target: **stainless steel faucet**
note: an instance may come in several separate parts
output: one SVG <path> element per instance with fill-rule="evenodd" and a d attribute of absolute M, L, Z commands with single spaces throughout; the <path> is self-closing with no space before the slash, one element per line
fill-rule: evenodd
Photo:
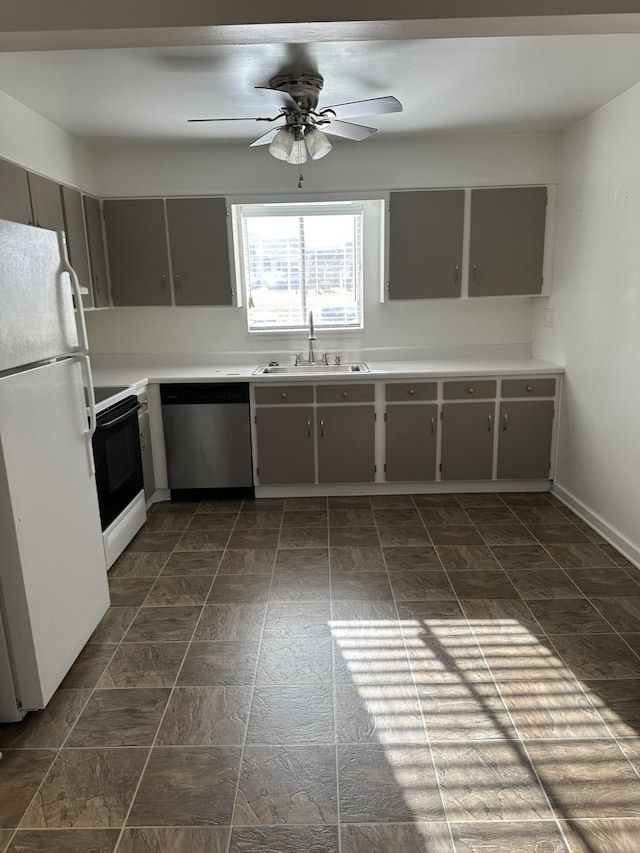
<path fill-rule="evenodd" d="M 309 333 L 308 338 L 309 342 L 308 359 L 309 364 L 315 364 L 315 355 L 313 347 L 313 342 L 315 342 L 316 338 L 313 319 L 313 314 L 311 310 L 309 313 Z"/>

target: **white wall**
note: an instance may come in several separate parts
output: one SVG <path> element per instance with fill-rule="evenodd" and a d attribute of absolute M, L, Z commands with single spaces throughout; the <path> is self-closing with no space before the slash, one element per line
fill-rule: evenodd
<path fill-rule="evenodd" d="M 95 167 L 92 148 L 34 112 L 0 90 L 0 156 L 32 171 L 49 177 L 61 183 L 90 192 L 95 192 Z"/>
<path fill-rule="evenodd" d="M 533 350 L 538 356 L 565 364 L 567 371 L 561 423 L 557 485 L 583 511 L 609 526 L 631 554 L 640 555 L 640 306 L 640 84 L 568 129 L 561 137 L 559 194 L 553 293 L 547 303 L 537 307 Z M 545 306 L 554 310 L 554 328 L 542 325 Z"/>
<path fill-rule="evenodd" d="M 556 138 L 552 134 L 515 136 L 474 136 L 450 138 L 409 139 L 397 142 L 370 140 L 360 145 L 339 142 L 325 159 L 303 166 L 305 192 L 357 191 L 454 186 L 547 183 L 556 180 Z M 150 146 L 101 148 L 96 153 L 98 181 L 102 197 L 159 195 L 224 194 L 227 198 L 297 193 L 298 169 L 273 159 L 266 150 L 240 146 Z M 509 299 L 461 301 L 415 301 L 380 305 L 378 280 L 365 277 L 365 330 L 361 333 L 343 333 L 322 341 L 324 348 L 365 351 L 369 348 L 479 345 L 488 344 L 531 344 L 532 299 Z M 188 353 L 253 352 L 271 347 L 279 351 L 300 348 L 300 335 L 266 343 L 264 338 L 249 337 L 244 310 L 228 308 L 120 309 L 88 315 L 89 335 L 93 352 L 162 353 Z"/>

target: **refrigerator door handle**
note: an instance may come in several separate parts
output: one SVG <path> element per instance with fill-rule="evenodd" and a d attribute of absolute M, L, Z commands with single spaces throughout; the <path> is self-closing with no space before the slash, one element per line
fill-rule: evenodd
<path fill-rule="evenodd" d="M 90 472 L 92 476 L 95 475 L 95 467 L 92 443 L 92 438 L 97 426 L 95 397 L 90 360 L 87 355 L 73 355 L 72 358 L 80 364 L 84 377 L 88 401 L 89 417 L 89 429 L 84 429 L 84 421 L 83 424 L 83 432 L 85 439 Z"/>
<path fill-rule="evenodd" d="M 61 262 L 61 270 L 69 275 L 76 308 L 75 313 L 76 325 L 78 337 L 78 346 L 72 349 L 74 352 L 89 352 L 89 346 L 84 315 L 80 285 L 77 275 L 69 260 L 67 250 L 66 240 L 64 232 L 58 231 L 57 233 Z"/>

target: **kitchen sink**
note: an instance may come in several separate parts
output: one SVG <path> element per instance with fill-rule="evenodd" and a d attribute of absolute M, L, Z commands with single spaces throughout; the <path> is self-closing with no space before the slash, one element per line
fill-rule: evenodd
<path fill-rule="evenodd" d="M 338 365 L 334 364 L 313 363 L 313 364 L 304 363 L 297 365 L 263 365 L 258 367 L 253 373 L 253 375 L 306 375 L 360 373 L 366 373 L 370 372 L 369 366 L 365 363 L 343 363 Z"/>

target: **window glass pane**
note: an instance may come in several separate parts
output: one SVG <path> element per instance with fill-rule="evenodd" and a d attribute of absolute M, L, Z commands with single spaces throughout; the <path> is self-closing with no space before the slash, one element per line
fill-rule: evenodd
<path fill-rule="evenodd" d="M 310 309 L 317 327 L 362 327 L 361 285 L 362 251 L 362 205 L 346 205 L 343 213 L 337 204 L 291 205 L 295 209 L 288 213 L 285 206 L 253 206 L 241 211 L 243 244 L 244 276 L 247 298 L 249 330 L 301 329 L 306 327 Z"/>

